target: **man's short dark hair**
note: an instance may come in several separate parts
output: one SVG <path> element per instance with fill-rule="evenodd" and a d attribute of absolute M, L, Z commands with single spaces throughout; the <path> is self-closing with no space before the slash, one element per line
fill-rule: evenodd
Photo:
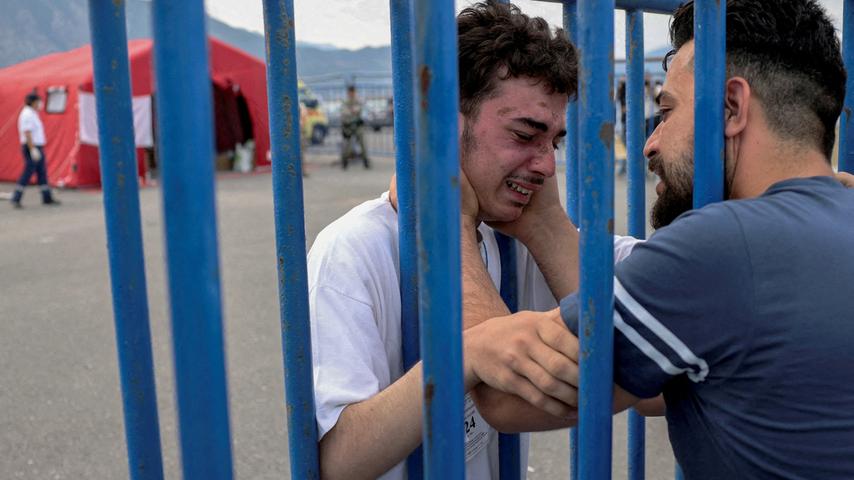
<path fill-rule="evenodd" d="M 460 94 L 460 111 L 467 116 L 476 115 L 481 102 L 493 95 L 497 88 L 497 81 L 518 77 L 528 77 L 544 82 L 550 91 L 574 96 L 577 89 L 577 54 L 562 28 L 551 31 L 547 22 L 540 17 L 532 18 L 524 14 L 515 6 L 491 0 L 475 4 L 463 10 L 457 18 L 458 32 Z"/>
<path fill-rule="evenodd" d="M 835 127 L 843 105 L 847 75 L 843 63 L 836 31 L 823 8 L 814 0 L 728 0 L 726 6 L 727 75 L 744 77 L 763 105 L 770 127 L 781 137 L 814 144 L 830 159 L 835 141 Z M 693 39 L 693 1 L 689 1 L 675 12 L 670 27 L 671 42 L 676 50 Z"/>
<path fill-rule="evenodd" d="M 31 106 L 36 102 L 41 100 L 41 97 L 36 93 L 30 93 L 26 95 L 25 99 L 25 103 L 27 106 Z"/>

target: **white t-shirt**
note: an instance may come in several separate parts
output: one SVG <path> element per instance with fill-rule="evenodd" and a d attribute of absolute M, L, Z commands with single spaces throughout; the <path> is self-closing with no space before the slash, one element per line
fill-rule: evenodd
<path fill-rule="evenodd" d="M 19 140 L 22 145 L 26 144 L 26 139 L 25 132 L 30 131 L 34 145 L 43 147 L 46 143 L 44 128 L 40 118 L 36 110 L 27 105 L 23 107 L 18 118 L 18 124 Z"/>
<path fill-rule="evenodd" d="M 347 405 L 368 399 L 387 387 L 403 375 L 400 314 L 398 229 L 397 214 L 391 206 L 387 194 L 361 204 L 325 228 L 318 236 L 308 255 L 308 274 L 316 416 L 320 438 L 332 428 Z M 498 434 L 482 420 L 467 395 L 466 402 L 467 420 L 474 416 L 475 430 L 468 432 L 466 449 L 466 476 L 472 480 L 498 479 Z M 555 308 L 557 304 L 533 258 L 519 241 L 517 248 L 518 300 L 520 309 L 544 311 Z M 481 252 L 490 275 L 496 286 L 500 286 L 501 268 L 497 243 L 491 228 L 482 224 L 479 228 L 483 238 Z M 383 480 L 400 480 L 406 477 L 404 461 L 379 478 Z M 521 477 L 526 477 L 529 435 L 522 434 Z M 634 244 L 634 238 L 623 242 L 625 254 L 614 253 L 622 259 Z"/>

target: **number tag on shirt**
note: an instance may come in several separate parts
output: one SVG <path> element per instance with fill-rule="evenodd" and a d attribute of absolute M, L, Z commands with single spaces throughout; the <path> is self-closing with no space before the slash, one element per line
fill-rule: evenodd
<path fill-rule="evenodd" d="M 488 444 L 489 436 L 489 426 L 477 410 L 470 394 L 465 394 L 465 416 L 464 427 L 465 431 L 466 463 L 474 457 Z"/>

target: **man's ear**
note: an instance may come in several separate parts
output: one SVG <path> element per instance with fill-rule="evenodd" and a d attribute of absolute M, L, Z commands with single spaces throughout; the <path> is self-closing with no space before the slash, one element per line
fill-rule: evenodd
<path fill-rule="evenodd" d="M 461 138 L 464 130 L 466 118 L 464 114 L 462 113 L 458 113 L 458 138 Z"/>
<path fill-rule="evenodd" d="M 724 131 L 725 137 L 731 138 L 736 136 L 743 132 L 747 125 L 750 103 L 752 92 L 749 84 L 743 77 L 731 77 L 726 82 L 725 94 Z"/>

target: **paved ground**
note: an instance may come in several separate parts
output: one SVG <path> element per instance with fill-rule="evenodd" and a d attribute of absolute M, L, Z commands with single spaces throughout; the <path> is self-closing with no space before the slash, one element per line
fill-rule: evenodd
<path fill-rule="evenodd" d="M 60 191 L 63 206 L 55 208 L 40 207 L 36 189 L 28 189 L 22 212 L 0 202 L 0 396 L 0 479 L 127 479 L 127 471 L 101 198 L 100 191 Z M 283 402 L 283 371 L 279 331 L 270 175 L 241 176 L 225 174 L 218 177 L 218 210 L 235 477 L 242 479 L 280 479 L 288 476 L 288 454 Z M 164 276 L 161 200 L 159 188 L 153 187 L 141 191 L 148 289 L 166 478 L 179 479 L 172 365 Z M 392 169 L 391 159 L 377 159 L 371 172 L 355 168 L 345 172 L 331 166 L 328 159 L 309 158 L 310 177 L 305 180 L 307 234 L 310 243 L 321 228 L 353 206 L 385 189 Z M 567 478 L 567 433 L 562 431 L 534 435 L 530 461 L 529 479 Z M 673 465 L 663 421 L 648 421 L 647 453 L 648 479 L 672 479 Z M 621 415 L 615 428 L 615 479 L 625 476 L 625 426 Z M 624 205 L 624 182 L 617 182 L 618 205 Z M 624 213 L 617 213 L 618 231 L 624 231 Z M 3 184 L 0 191 L 11 191 L 10 184 Z"/>

